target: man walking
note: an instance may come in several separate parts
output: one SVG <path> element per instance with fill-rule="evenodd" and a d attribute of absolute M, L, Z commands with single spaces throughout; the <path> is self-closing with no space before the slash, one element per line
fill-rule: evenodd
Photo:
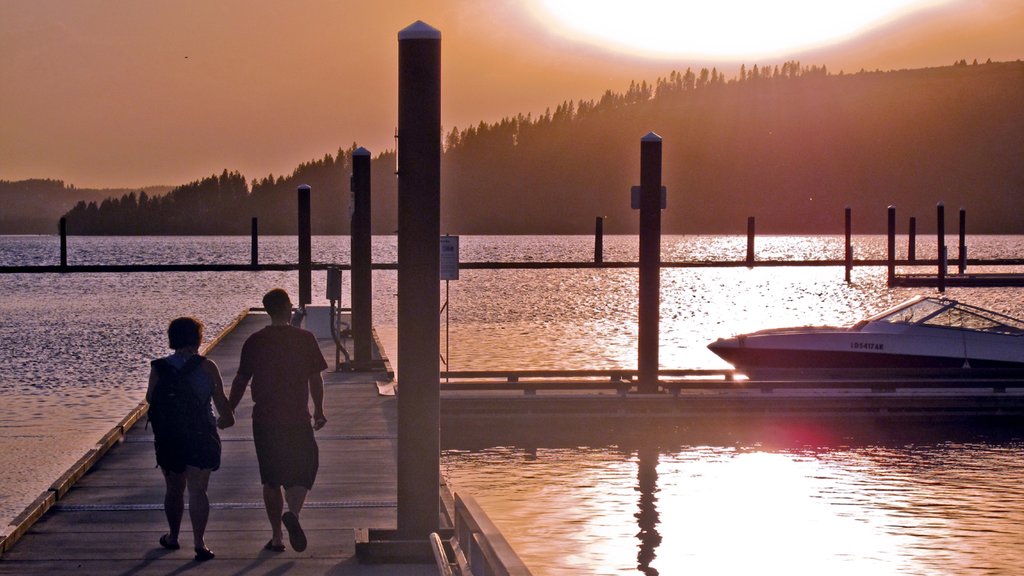
<path fill-rule="evenodd" d="M 282 523 L 288 531 L 291 548 L 301 552 L 307 547 L 307 540 L 299 520 L 299 515 L 308 492 L 312 487 L 318 471 L 318 447 L 313 433 L 327 424 L 323 409 L 324 385 L 321 372 L 328 366 L 312 333 L 290 325 L 292 304 L 286 291 L 274 288 L 263 297 L 263 304 L 271 319 L 271 324 L 250 336 L 243 345 L 238 371 L 232 383 L 229 398 L 231 409 L 235 409 L 244 395 L 247 386 L 252 380 L 253 415 L 253 433 L 263 489 L 263 498 L 273 535 L 264 548 L 271 551 L 284 551 Z M 313 402 L 312 427 L 310 422 L 309 399 Z"/>

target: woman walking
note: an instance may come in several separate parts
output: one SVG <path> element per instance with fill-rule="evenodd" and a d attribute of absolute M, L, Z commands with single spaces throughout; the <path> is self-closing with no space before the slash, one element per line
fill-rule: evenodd
<path fill-rule="evenodd" d="M 234 419 L 226 398 L 220 373 L 216 364 L 198 353 L 203 335 L 203 324 L 194 318 L 184 317 L 170 321 L 167 332 L 169 345 L 174 351 L 172 355 L 152 361 L 146 398 L 149 405 L 149 420 L 153 425 L 156 460 L 164 475 L 166 486 L 164 509 L 170 531 L 159 538 L 161 547 L 173 550 L 181 548 L 178 539 L 184 507 L 184 494 L 187 488 L 196 562 L 214 559 L 214 554 L 205 544 L 204 535 L 209 515 L 208 485 L 210 473 L 220 467 L 221 445 L 217 429 L 232 425 Z M 211 407 L 211 400 L 221 418 L 215 421 Z"/>

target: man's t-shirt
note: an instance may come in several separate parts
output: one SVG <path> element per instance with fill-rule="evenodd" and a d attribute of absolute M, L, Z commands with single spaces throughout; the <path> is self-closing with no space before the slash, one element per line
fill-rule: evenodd
<path fill-rule="evenodd" d="M 239 372 L 253 375 L 251 391 L 254 404 L 253 415 L 254 422 L 282 424 L 310 421 L 308 377 L 324 370 L 328 366 L 320 350 L 315 337 L 311 332 L 288 325 L 277 326 L 271 325 L 250 336 L 243 345 L 239 368 Z"/>

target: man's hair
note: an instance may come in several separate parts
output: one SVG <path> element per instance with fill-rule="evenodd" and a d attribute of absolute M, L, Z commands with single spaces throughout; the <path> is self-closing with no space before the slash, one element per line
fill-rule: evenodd
<path fill-rule="evenodd" d="M 192 317 L 181 317 L 175 319 L 170 322 L 167 330 L 169 347 L 176 350 L 192 346 L 199 346 L 202 340 L 204 326 L 202 322 Z"/>
<path fill-rule="evenodd" d="M 269 315 L 273 317 L 282 317 L 290 314 L 292 305 L 288 293 L 284 290 L 279 288 L 275 288 L 266 293 L 263 298 L 263 305 Z"/>

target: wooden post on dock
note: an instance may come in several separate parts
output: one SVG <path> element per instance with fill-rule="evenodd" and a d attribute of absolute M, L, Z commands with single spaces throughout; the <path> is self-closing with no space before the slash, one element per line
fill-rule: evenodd
<path fill-rule="evenodd" d="M 352 153 L 353 171 L 351 181 L 352 201 L 350 235 L 352 329 L 353 337 L 353 357 L 355 365 L 364 365 L 372 360 L 372 283 L 371 188 L 371 154 L 367 149 L 360 147 Z"/>
<path fill-rule="evenodd" d="M 958 261 L 958 273 L 962 275 L 965 273 L 967 264 L 966 228 L 966 213 L 964 208 L 960 208 L 959 213 L 959 228 Z"/>
<path fill-rule="evenodd" d="M 755 244 L 755 217 L 751 216 L 747 218 L 747 243 L 746 262 L 748 267 L 752 267 L 754 263 L 755 257 L 754 242 Z"/>
<path fill-rule="evenodd" d="M 441 34 L 437 29 L 418 21 L 399 32 L 398 125 L 398 361 L 399 365 L 397 517 L 398 539 L 427 541 L 439 524 L 440 418 L 440 374 L 438 358 L 440 347 L 440 321 L 438 311 L 440 296 L 440 268 Z"/>
<path fill-rule="evenodd" d="M 251 257 L 250 259 L 252 268 L 258 267 L 259 258 L 258 229 L 258 217 L 251 217 Z"/>
<path fill-rule="evenodd" d="M 944 204 L 940 202 L 936 206 L 937 220 L 937 255 L 938 259 L 937 280 L 937 287 L 940 292 L 945 292 L 945 282 L 947 259 L 947 255 L 945 239 Z"/>
<path fill-rule="evenodd" d="M 595 222 L 595 231 L 594 258 L 594 262 L 599 264 L 603 262 L 603 217 L 597 216 Z"/>
<path fill-rule="evenodd" d="M 67 221 L 66 217 L 61 217 L 59 221 L 60 251 L 60 266 L 63 270 L 67 268 Z"/>
<path fill-rule="evenodd" d="M 845 263 L 845 282 L 850 283 L 853 264 L 852 231 L 852 215 L 850 207 L 846 207 L 844 216 L 845 224 L 845 249 L 844 253 Z"/>
<path fill-rule="evenodd" d="M 896 233 L 896 211 L 895 206 L 890 205 L 887 210 L 887 286 L 891 287 L 895 285 Z"/>
<path fill-rule="evenodd" d="M 299 306 L 303 307 L 312 302 L 311 291 L 311 216 L 310 195 L 311 189 L 309 185 L 300 185 L 297 190 L 298 202 L 298 241 L 299 263 Z"/>
<path fill-rule="evenodd" d="M 916 259 L 916 218 L 911 216 L 909 220 L 908 241 L 908 252 L 907 257 L 910 262 L 914 262 Z"/>
<path fill-rule="evenodd" d="M 641 139 L 640 184 L 640 239 L 638 333 L 638 392 L 652 394 L 658 392 L 660 298 L 660 275 L 661 267 L 660 248 L 661 238 L 662 138 L 652 131 Z"/>

